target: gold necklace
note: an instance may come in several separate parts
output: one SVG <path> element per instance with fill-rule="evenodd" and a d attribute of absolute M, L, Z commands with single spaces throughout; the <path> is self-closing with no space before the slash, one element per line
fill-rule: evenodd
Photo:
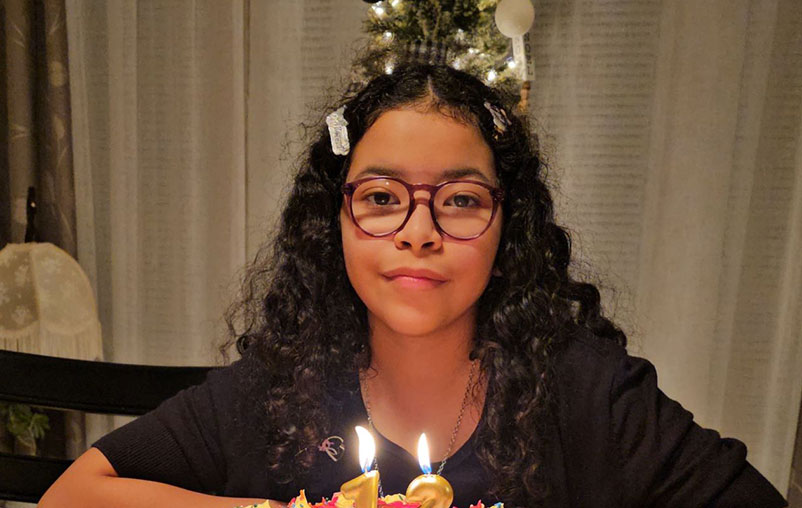
<path fill-rule="evenodd" d="M 474 374 L 476 366 L 476 361 L 471 361 L 471 368 L 469 372 L 469 377 L 456 423 L 451 435 L 449 446 L 436 472 L 437 476 L 441 474 L 452 451 L 461 425 L 465 409 L 467 406 L 473 381 Z M 376 429 L 372 419 L 370 405 L 368 386 L 363 374 L 360 372 L 360 386 L 365 405 L 368 422 L 371 428 Z M 384 497 L 383 489 L 381 483 L 381 476 L 379 473 L 379 480 L 378 493 L 380 497 Z M 374 463 L 377 473 L 379 470 L 378 456 L 374 457 Z"/>

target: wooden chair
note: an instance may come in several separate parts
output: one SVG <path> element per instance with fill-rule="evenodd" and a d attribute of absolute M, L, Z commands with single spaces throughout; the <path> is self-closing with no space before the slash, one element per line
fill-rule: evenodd
<path fill-rule="evenodd" d="M 66 359 L 0 350 L 0 400 L 50 408 L 68 409 L 100 414 L 141 415 L 157 407 L 161 402 L 187 387 L 202 383 L 211 367 L 175 367 L 120 364 Z M 73 461 L 67 460 L 0 453 L 0 499 L 37 503 L 44 493 Z"/>

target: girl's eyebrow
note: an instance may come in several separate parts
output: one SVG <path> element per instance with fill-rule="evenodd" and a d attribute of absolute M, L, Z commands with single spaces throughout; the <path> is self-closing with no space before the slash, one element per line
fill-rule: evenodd
<path fill-rule="evenodd" d="M 443 171 L 440 176 L 440 181 L 444 181 L 469 177 L 474 177 L 488 184 L 493 184 L 480 170 L 470 167 L 464 167 L 460 168 L 454 168 Z M 394 177 L 403 179 L 403 173 L 397 170 L 376 166 L 369 166 L 355 176 L 354 180 L 370 175 Z"/>

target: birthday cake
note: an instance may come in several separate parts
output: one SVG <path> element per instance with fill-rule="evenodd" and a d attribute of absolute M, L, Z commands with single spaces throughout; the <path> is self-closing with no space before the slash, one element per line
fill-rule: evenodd
<path fill-rule="evenodd" d="M 427 443 L 425 433 L 420 436 L 418 447 L 418 456 L 423 474 L 414 479 L 407 488 L 406 495 L 398 494 L 379 496 L 380 488 L 378 467 L 374 470 L 369 469 L 375 458 L 375 442 L 369 432 L 364 427 L 358 426 L 354 429 L 359 437 L 359 461 L 363 474 L 343 484 L 338 492 L 334 493 L 331 499 L 324 498 L 318 503 L 309 503 L 303 490 L 287 504 L 287 508 L 451 508 L 454 492 L 448 481 L 438 473 L 432 474 Z M 479 500 L 472 508 L 503 508 L 503 502 L 487 507 Z M 260 504 L 237 508 L 271 508 L 269 502 Z"/>
<path fill-rule="evenodd" d="M 288 508 L 354 508 L 354 501 L 342 496 L 341 493 L 335 493 L 331 499 L 324 498 L 318 503 L 309 503 L 306 498 L 304 490 L 301 490 L 299 495 L 288 503 Z M 422 503 L 407 501 L 404 495 L 400 494 L 395 494 L 378 498 L 377 503 L 377 508 L 420 508 Z M 480 500 L 477 504 L 469 506 L 472 508 L 504 508 L 503 503 L 497 503 L 491 506 L 486 506 Z M 271 508 L 267 501 L 259 505 L 252 505 L 244 508 Z"/>
<path fill-rule="evenodd" d="M 339 493 L 335 493 L 330 500 L 324 498 L 320 503 L 312 504 L 307 501 L 303 489 L 298 496 L 289 502 L 288 508 L 354 508 L 354 502 L 343 496 Z M 421 503 L 409 501 L 401 494 L 395 494 L 378 498 L 377 508 L 419 508 Z M 497 503 L 491 507 L 487 507 L 480 501 L 475 505 L 471 505 L 470 508 L 503 508 L 503 503 Z"/>

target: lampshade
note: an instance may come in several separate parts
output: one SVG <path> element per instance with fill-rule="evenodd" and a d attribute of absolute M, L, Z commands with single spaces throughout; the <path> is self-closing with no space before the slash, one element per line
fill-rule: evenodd
<path fill-rule="evenodd" d="M 0 348 L 10 350 L 53 356 L 90 360 L 99 360 L 103 358 L 101 330 L 94 294 L 88 278 L 78 263 L 65 251 L 49 243 L 25 243 L 21 244 L 9 244 L 0 251 Z"/>

